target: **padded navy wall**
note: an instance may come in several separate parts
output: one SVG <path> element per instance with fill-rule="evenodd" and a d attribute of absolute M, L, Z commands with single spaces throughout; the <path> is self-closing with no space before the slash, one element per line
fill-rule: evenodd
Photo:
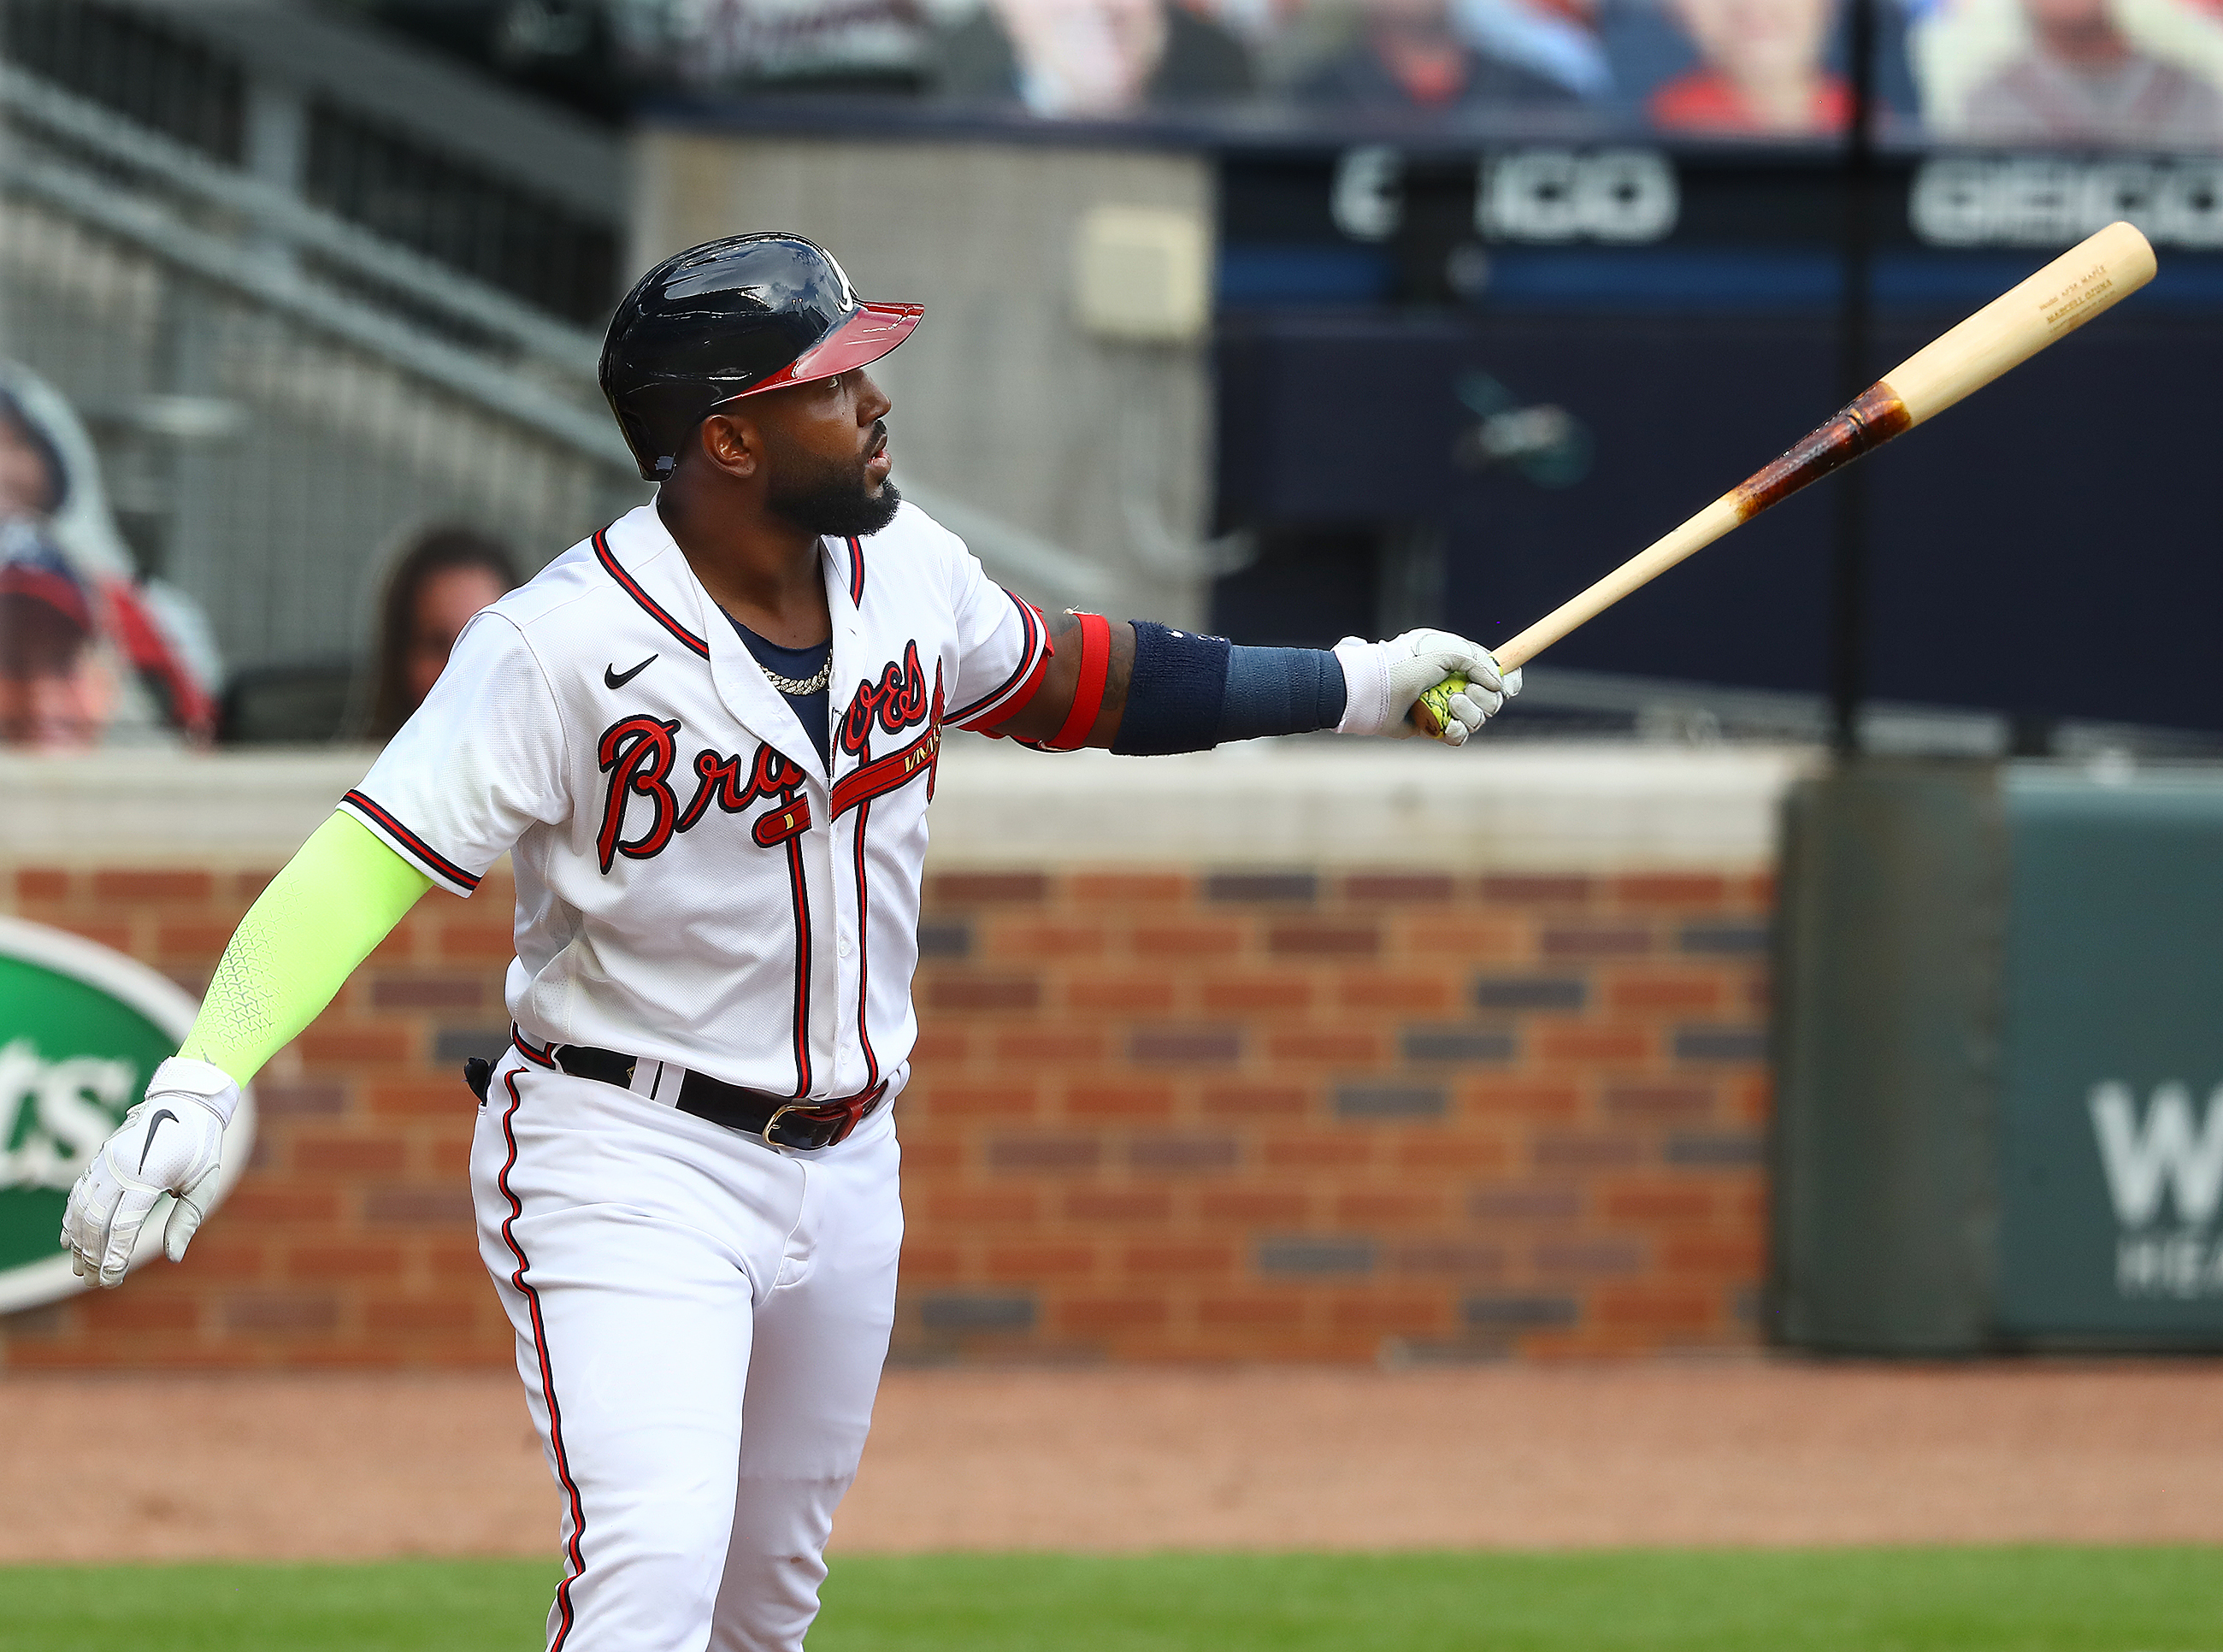
<path fill-rule="evenodd" d="M 1509 635 L 1785 448 L 1836 407 L 1834 329 L 1828 316 L 1489 312 L 1424 316 L 1263 313 L 1228 319 L 1220 347 L 1220 501 L 1224 524 L 1439 523 L 1446 537 L 1448 622 L 1485 640 Z M 2173 307 L 2142 315 L 2138 299 L 1864 463 L 1871 489 L 1872 692 L 1892 698 L 2223 729 L 2214 638 L 2223 590 L 2214 459 L 2223 320 Z M 1819 690 L 1824 681 L 1835 482 L 1823 482 L 1706 552 L 1552 651 L 1566 665 L 1755 686 Z M 1477 421 L 1454 393 L 1461 373 L 1484 370 L 1528 402 L 1558 403 L 1587 424 L 1596 444 L 1591 473 L 1570 489 L 1545 489 L 1511 471 L 1464 473 L 1452 461 L 1458 432 Z M 1878 325 L 1879 372 L 1957 318 L 1955 311 L 1898 311 Z M 1223 605 L 1222 623 L 1241 627 L 1241 602 Z"/>

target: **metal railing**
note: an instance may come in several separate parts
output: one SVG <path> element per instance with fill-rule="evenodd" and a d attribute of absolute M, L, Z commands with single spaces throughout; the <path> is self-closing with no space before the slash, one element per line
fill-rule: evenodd
<path fill-rule="evenodd" d="M 219 164 L 240 167 L 332 213 L 574 324 L 597 324 L 616 295 L 623 224 L 624 170 L 617 137 L 334 13 L 275 0 L 11 0 L 0 9 L 0 54 L 60 89 L 183 144 Z"/>
<path fill-rule="evenodd" d="M 248 79 L 242 66 L 168 19 L 79 0 L 11 0 L 0 9 L 0 51 L 11 61 L 79 97 L 110 108 L 158 132 L 222 161 L 238 165 L 243 159 Z"/>
<path fill-rule="evenodd" d="M 459 339 L 502 346 L 522 356 L 543 358 L 573 377 L 592 377 L 599 344 L 598 336 L 530 308 L 506 292 L 316 207 L 295 194 L 242 171 L 213 163 L 187 147 L 13 67 L 0 65 L 0 111 L 54 147 L 54 159 L 23 154 L 16 164 L 26 175 L 40 171 L 61 180 L 72 158 L 166 192 L 242 221 L 265 245 L 258 249 L 240 248 L 235 268 L 255 272 L 273 294 L 287 274 L 286 259 L 266 255 L 289 252 L 315 256 L 354 283 L 383 287 Z M 313 283 L 295 281 L 288 290 L 303 302 L 322 305 L 325 297 Z M 188 223 L 173 211 L 153 232 L 165 236 Z M 143 200 L 129 211 L 145 219 Z M 85 180 L 79 171 L 66 179 L 72 185 Z"/>
<path fill-rule="evenodd" d="M 411 529 L 437 520 L 469 523 L 501 534 L 530 567 L 646 496 L 594 381 L 598 337 L 312 205 L 293 194 L 13 66 L 0 66 L 0 329 L 5 350 L 54 381 L 96 427 L 121 521 L 144 564 L 199 602 L 233 669 L 363 653 L 379 577 L 389 547 Z M 1110 582 L 1073 554 L 906 480 L 907 491 L 971 542 L 996 576 L 1046 601 L 1101 602 Z"/>
<path fill-rule="evenodd" d="M 0 158 L 0 173 L 63 211 L 79 210 L 104 227 L 419 372 L 435 381 L 576 448 L 584 459 L 632 475 L 632 464 L 594 382 L 600 337 L 552 319 L 500 291 L 325 213 L 254 177 L 209 163 L 192 150 L 0 65 L 0 113 L 115 170 L 121 167 L 244 224 L 246 241 L 209 234 L 177 214 L 104 188 L 80 166 L 24 152 Z M 906 476 L 905 494 L 967 541 L 997 574 L 1045 600 L 1093 603 L 1110 595 L 1112 579 L 1070 551 Z M 432 331 L 407 325 L 356 293 L 387 295 Z"/>
<path fill-rule="evenodd" d="M 231 666 L 361 654 L 386 550 L 404 533 L 436 520 L 475 524 L 508 539 L 530 566 L 646 496 L 593 384 L 595 337 L 362 230 L 183 144 L 11 67 L 0 71 L 0 110 L 9 128 L 0 161 L 0 331 L 7 350 L 56 383 L 95 429 L 119 519 L 143 562 L 200 603 Z"/>

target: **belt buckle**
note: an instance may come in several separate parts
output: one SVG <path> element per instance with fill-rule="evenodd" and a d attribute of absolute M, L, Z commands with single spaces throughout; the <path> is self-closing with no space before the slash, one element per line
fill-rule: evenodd
<path fill-rule="evenodd" d="M 774 1133 L 783 1118 L 791 1113 L 807 1116 L 823 1112 L 822 1105 L 799 1101 L 788 1101 L 777 1107 L 766 1119 L 759 1134 L 768 1145 L 777 1148 L 786 1146 L 800 1147 L 804 1151 L 812 1151 L 829 1145 L 839 1140 L 842 1132 L 838 1130 L 824 1141 L 790 1144 L 775 1139 Z M 837 1123 L 833 1120 L 822 1120 L 828 1123 Z"/>
<path fill-rule="evenodd" d="M 791 1111 L 830 1126 L 830 1133 L 822 1140 L 809 1144 L 803 1151 L 815 1151 L 840 1144 L 853 1131 L 855 1126 L 874 1111 L 888 1088 L 885 1080 L 868 1092 L 844 1101 L 811 1103 L 799 1100 L 785 1101 L 773 1110 L 759 1133 L 767 1144 L 776 1148 L 785 1144 L 774 1140 L 772 1133 L 784 1116 Z"/>

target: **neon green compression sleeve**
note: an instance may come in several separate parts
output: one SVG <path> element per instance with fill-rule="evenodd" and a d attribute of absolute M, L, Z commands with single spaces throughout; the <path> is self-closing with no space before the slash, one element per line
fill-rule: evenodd
<path fill-rule="evenodd" d="M 227 945 L 180 1055 L 211 1062 L 242 1085 L 327 1006 L 348 977 L 432 885 L 426 878 L 349 815 L 337 813 L 320 826 L 255 901 Z"/>

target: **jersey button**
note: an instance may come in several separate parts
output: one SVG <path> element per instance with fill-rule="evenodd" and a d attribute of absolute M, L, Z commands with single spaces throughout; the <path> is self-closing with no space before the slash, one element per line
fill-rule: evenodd
<path fill-rule="evenodd" d="M 837 949 L 840 956 L 847 958 L 852 955 L 853 949 L 852 943 L 848 936 L 842 935 L 838 941 Z"/>

